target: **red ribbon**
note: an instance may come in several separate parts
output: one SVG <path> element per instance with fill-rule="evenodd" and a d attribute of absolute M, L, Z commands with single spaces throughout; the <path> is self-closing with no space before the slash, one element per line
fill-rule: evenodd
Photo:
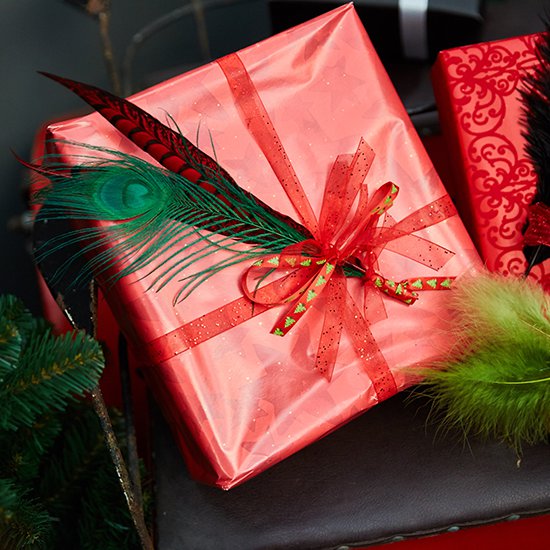
<path fill-rule="evenodd" d="M 541 245 L 550 246 L 550 207 L 542 202 L 538 202 L 529 206 L 528 211 L 528 216 L 529 224 L 524 236 L 524 244 L 530 246 L 536 246 Z"/>
<path fill-rule="evenodd" d="M 388 181 L 370 197 L 364 181 L 374 158 L 373 150 L 361 139 L 355 155 L 340 155 L 334 163 L 326 185 L 319 222 L 316 218 L 266 110 L 240 58 L 233 53 L 217 61 L 231 88 L 240 115 L 268 161 L 299 216 L 315 238 L 290 247 L 278 254 L 268 254 L 249 268 L 243 276 L 242 284 L 244 296 L 181 327 L 153 341 L 150 346 L 154 361 L 163 361 L 237 325 L 275 305 L 289 304 L 272 333 L 285 335 L 322 296 L 324 301 L 324 319 L 317 352 L 316 368 L 330 378 L 337 356 L 342 333 L 344 328 L 357 355 L 361 358 L 379 398 L 386 398 L 397 391 L 394 379 L 365 318 L 347 289 L 348 275 L 361 276 L 367 290 L 376 289 L 409 304 L 417 300 L 417 290 L 449 288 L 452 278 L 426 277 L 394 282 L 377 273 L 377 256 L 385 248 L 438 270 L 453 256 L 453 252 L 412 234 L 452 216 L 456 212 L 448 196 L 444 196 L 397 222 L 386 214 L 398 193 L 398 186 Z M 283 277 L 250 289 L 249 280 L 258 277 L 265 283 L 266 277 L 283 271 Z"/>

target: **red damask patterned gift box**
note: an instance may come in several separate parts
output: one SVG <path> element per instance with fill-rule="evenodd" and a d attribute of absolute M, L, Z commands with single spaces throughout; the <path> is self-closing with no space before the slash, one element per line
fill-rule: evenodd
<path fill-rule="evenodd" d="M 527 35 L 515 38 L 485 43 L 447 50 L 440 53 L 433 70 L 433 82 L 444 137 L 446 138 L 454 177 L 448 184 L 448 188 L 479 251 L 489 270 L 508 275 L 522 276 L 527 266 L 523 253 L 523 234 L 529 205 L 535 192 L 536 178 L 531 162 L 524 149 L 525 141 L 520 123 L 522 108 L 520 93 L 523 77 L 538 64 L 535 49 L 538 35 Z M 540 281 L 545 288 L 550 289 L 550 263 L 548 260 L 532 269 L 530 277 Z"/>
<path fill-rule="evenodd" d="M 153 258 L 150 266 L 125 277 L 106 290 L 107 299 L 123 331 L 151 364 L 144 372 L 193 474 L 199 480 L 229 489 L 326 434 L 414 381 L 409 368 L 443 355 L 450 345 L 438 329 L 448 316 L 446 296 L 451 279 L 480 265 L 477 254 L 352 6 L 348 4 L 314 20 L 145 91 L 130 100 L 158 118 L 168 113 L 184 135 L 194 137 L 199 127 L 210 136 L 201 144 L 240 185 L 272 208 L 306 226 L 312 237 L 292 250 L 267 255 L 251 264 L 231 263 L 198 286 L 183 300 L 174 304 L 183 277 L 175 277 L 158 291 L 149 289 L 156 276 L 150 269 L 173 262 L 173 249 Z M 145 154 L 96 114 L 49 127 L 56 150 L 70 162 L 74 141 L 114 149 L 146 158 Z M 195 273 L 208 268 L 211 258 L 198 258 L 188 269 Z M 262 283 L 262 269 L 276 276 L 274 282 L 255 289 L 254 277 Z M 345 272 L 362 266 L 362 276 L 348 277 Z M 228 251 L 218 249 L 215 260 L 223 260 Z"/>

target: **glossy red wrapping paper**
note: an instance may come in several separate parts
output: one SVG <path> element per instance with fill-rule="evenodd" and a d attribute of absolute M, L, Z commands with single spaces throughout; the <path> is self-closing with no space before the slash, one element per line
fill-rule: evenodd
<path fill-rule="evenodd" d="M 185 325 L 242 297 L 241 276 L 249 267 L 239 263 L 216 274 L 176 306 L 172 301 L 182 282 L 175 280 L 158 292 L 146 290 L 151 279 L 138 274 L 124 278 L 108 292 L 108 299 L 123 329 L 144 354 L 156 359 L 146 371 L 147 379 L 169 422 L 193 476 L 202 481 L 229 489 L 328 433 L 391 394 L 376 389 L 344 330 L 331 379 L 315 370 L 316 353 L 323 322 L 322 300 L 283 338 L 269 333 L 281 315 L 281 307 L 273 307 L 213 337 L 209 332 L 198 345 L 174 347 L 165 337 Z M 238 53 L 316 215 L 320 213 L 326 179 L 335 160 L 341 154 L 354 154 L 362 137 L 374 151 L 375 157 L 366 180 L 370 195 L 390 180 L 401 188 L 390 213 L 397 222 L 446 194 L 416 134 L 351 5 L 346 5 L 314 20 L 245 49 Z M 133 96 L 135 103 L 163 121 L 168 112 L 186 137 L 194 138 L 200 123 L 199 146 L 218 160 L 240 185 L 280 212 L 299 218 L 240 112 L 221 66 L 228 63 L 212 63 Z M 438 330 L 448 315 L 445 305 L 448 291 L 424 291 L 412 307 L 392 298 L 383 300 L 388 317 L 369 326 L 386 363 L 393 390 L 403 389 L 413 381 L 407 368 L 442 355 L 449 346 Z M 455 253 L 438 272 L 409 258 L 384 250 L 378 258 L 379 272 L 396 281 L 412 277 L 457 276 L 478 265 L 478 256 L 458 216 L 454 215 L 416 234 Z M 114 148 L 144 157 L 142 153 L 96 114 L 50 127 L 52 137 Z M 364 290 L 358 281 L 349 281 L 346 288 L 357 304 L 362 304 Z M 62 153 L 71 153 L 70 145 L 56 144 Z"/>
<path fill-rule="evenodd" d="M 443 133 L 448 143 L 454 180 L 449 183 L 450 191 L 488 269 L 507 275 L 522 276 L 527 266 L 523 253 L 523 234 L 528 208 L 535 192 L 536 178 L 531 162 L 524 150 L 525 140 L 522 135 L 523 128 L 520 123 L 522 105 L 520 95 L 523 77 L 538 63 L 535 52 L 537 35 L 527 35 L 515 38 L 462 47 L 441 52 L 434 67 L 433 80 Z M 531 269 L 530 277 L 539 281 L 546 289 L 550 289 L 550 263 L 548 260 Z"/>

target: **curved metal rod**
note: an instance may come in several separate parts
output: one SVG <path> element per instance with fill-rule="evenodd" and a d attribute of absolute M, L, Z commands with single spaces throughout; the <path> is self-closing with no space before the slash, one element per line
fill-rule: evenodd
<path fill-rule="evenodd" d="M 204 62 L 211 59 L 211 55 L 204 13 L 207 10 L 243 3 L 248 0 L 207 0 L 202 2 L 199 0 L 192 0 L 191 3 L 180 7 L 158 18 L 145 26 L 133 35 L 129 45 L 126 49 L 122 66 L 123 80 L 123 90 L 125 97 L 133 93 L 132 72 L 133 62 L 140 47 L 155 34 L 159 32 L 187 16 L 195 15 L 199 37 L 199 42 Z"/>
<path fill-rule="evenodd" d="M 137 533 L 143 550 L 155 550 L 146 525 L 141 500 L 141 490 L 136 495 L 136 488 L 132 482 L 115 434 L 108 410 L 99 385 L 97 385 L 91 392 L 92 405 L 98 417 L 105 436 L 106 443 L 118 477 Z M 97 287 L 93 279 L 90 286 L 91 308 L 94 330 L 97 326 Z M 98 338 L 95 333 L 93 338 Z M 74 328 L 79 328 L 73 324 Z"/>

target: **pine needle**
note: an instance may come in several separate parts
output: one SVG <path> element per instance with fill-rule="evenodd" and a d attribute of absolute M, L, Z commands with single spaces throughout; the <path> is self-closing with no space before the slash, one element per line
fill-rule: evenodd
<path fill-rule="evenodd" d="M 51 410 L 64 410 L 69 402 L 73 402 L 97 384 L 104 365 L 102 352 L 99 344 L 83 333 L 67 334 L 56 338 L 49 330 L 30 341 L 21 354 L 18 367 L 6 375 L 0 385 L 0 400 L 2 404 L 0 411 L 0 426 L 4 429 L 16 429 L 21 426 L 31 426 L 41 414 Z"/>
<path fill-rule="evenodd" d="M 82 333 L 69 334 L 56 338 L 44 322 L 33 318 L 20 301 L 8 295 L 0 298 L 0 360 L 4 367 L 0 372 L 0 487 L 0 549 L 5 550 L 60 548 L 101 548 L 117 550 L 138 548 L 139 541 L 110 457 L 98 419 L 89 402 L 76 397 L 96 385 L 103 366 L 100 345 Z"/>
<path fill-rule="evenodd" d="M 53 533 L 51 519 L 41 504 L 30 496 L 30 491 L 19 487 L 13 479 L 0 478 L 0 539 L 2 550 L 22 550 L 31 548 L 39 550 L 51 547 L 51 540 Z"/>
<path fill-rule="evenodd" d="M 114 467 L 104 443 L 104 437 L 97 417 L 91 408 L 84 403 L 80 403 L 68 409 L 65 419 L 65 428 L 57 439 L 49 460 L 44 465 L 38 487 L 46 508 L 51 516 L 56 518 L 64 528 L 57 531 L 57 543 L 60 548 L 69 548 L 117 550 L 137 548 L 139 543 Z M 115 431 L 122 433 L 122 420 L 120 415 L 111 410 Z"/>
<path fill-rule="evenodd" d="M 0 430 L 0 467 L 0 471 L 4 475 L 15 479 L 21 483 L 32 485 L 34 479 L 38 478 L 40 468 L 56 438 L 63 428 L 58 413 L 44 415 L 38 418 L 31 427 L 21 426 L 17 431 L 7 430 Z"/>
<path fill-rule="evenodd" d="M 24 306 L 22 302 L 13 296 L 9 295 L 0 296 L 0 378 L 6 373 L 17 367 L 19 356 L 28 336 L 36 327 L 36 323 L 29 311 Z"/>

